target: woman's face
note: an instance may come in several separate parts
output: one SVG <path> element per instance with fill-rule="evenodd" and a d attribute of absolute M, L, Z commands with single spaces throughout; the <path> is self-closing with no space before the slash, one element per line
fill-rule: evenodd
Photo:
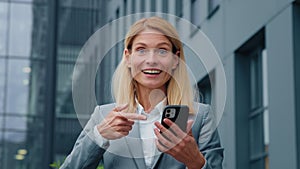
<path fill-rule="evenodd" d="M 150 29 L 146 29 L 140 33 L 134 38 L 131 51 L 125 49 L 125 53 L 127 64 L 131 71 L 132 76 L 138 83 L 139 87 L 151 89 L 165 89 L 166 82 L 170 79 L 173 70 L 177 68 L 178 62 L 178 56 L 179 52 L 175 53 L 178 55 L 172 54 L 172 45 L 170 41 L 160 32 L 155 30 Z"/>

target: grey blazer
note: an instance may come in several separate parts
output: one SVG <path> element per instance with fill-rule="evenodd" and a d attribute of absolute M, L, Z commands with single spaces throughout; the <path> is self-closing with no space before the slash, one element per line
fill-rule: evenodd
<path fill-rule="evenodd" d="M 93 114 L 76 141 L 72 151 L 67 157 L 60 169 L 96 169 L 99 163 L 102 162 L 105 169 L 146 169 L 146 167 L 143 156 L 139 156 L 142 154 L 142 144 L 139 135 L 139 124 L 135 123 L 128 136 L 122 138 L 117 140 L 110 141 L 110 145 L 108 149 L 103 149 L 95 143 L 95 136 L 93 130 L 95 125 L 99 124 L 104 117 L 115 107 L 115 104 L 106 104 L 108 105 L 97 106 Z M 217 130 L 213 126 L 214 122 L 210 112 L 210 106 L 202 104 L 196 103 L 199 108 L 199 110 L 196 116 L 192 130 L 193 135 L 198 144 L 199 149 L 206 158 L 206 162 L 203 169 L 222 169 L 223 153 L 223 149 L 221 146 Z M 152 165 L 152 169 L 185 169 L 186 166 L 169 155 L 162 152 L 161 154 L 154 157 L 154 164 Z"/>

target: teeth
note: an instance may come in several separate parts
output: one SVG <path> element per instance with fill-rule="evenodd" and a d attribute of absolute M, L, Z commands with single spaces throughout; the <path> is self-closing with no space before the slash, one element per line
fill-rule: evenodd
<path fill-rule="evenodd" d="M 145 70 L 142 72 L 146 73 L 151 74 L 157 74 L 161 72 L 160 70 Z"/>

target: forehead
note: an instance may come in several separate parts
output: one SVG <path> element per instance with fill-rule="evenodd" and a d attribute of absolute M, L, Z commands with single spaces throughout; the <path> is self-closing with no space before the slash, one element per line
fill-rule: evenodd
<path fill-rule="evenodd" d="M 170 41 L 164 34 L 159 31 L 151 29 L 146 29 L 139 33 L 134 39 L 132 44 L 134 45 L 137 44 L 154 45 L 154 46 L 157 45 L 166 44 L 164 45 L 172 46 Z"/>

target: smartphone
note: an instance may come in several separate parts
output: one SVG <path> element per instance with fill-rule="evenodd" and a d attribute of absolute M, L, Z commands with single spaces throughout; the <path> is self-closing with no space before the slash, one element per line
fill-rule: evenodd
<path fill-rule="evenodd" d="M 180 127 L 182 131 L 186 131 L 187 122 L 189 114 L 189 110 L 188 106 L 184 105 L 167 105 L 164 109 L 163 111 L 161 123 L 164 127 L 168 129 L 170 127 L 166 124 L 165 124 L 163 120 L 166 118 L 170 119 L 172 121 Z"/>

